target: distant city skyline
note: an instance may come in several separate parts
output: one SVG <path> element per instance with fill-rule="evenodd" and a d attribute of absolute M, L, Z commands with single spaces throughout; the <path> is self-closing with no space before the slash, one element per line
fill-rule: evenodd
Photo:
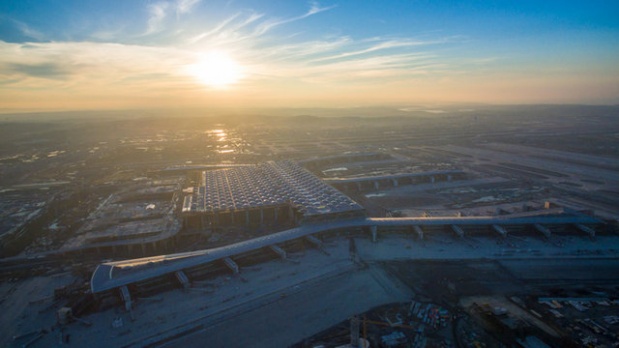
<path fill-rule="evenodd" d="M 0 2 L 0 111 L 150 108 L 186 108 L 352 107 L 382 105 L 414 105 L 424 103 L 555 104 L 619 104 L 619 1 L 351 1 L 252 1 L 162 0 L 144 1 L 24 0 Z"/>

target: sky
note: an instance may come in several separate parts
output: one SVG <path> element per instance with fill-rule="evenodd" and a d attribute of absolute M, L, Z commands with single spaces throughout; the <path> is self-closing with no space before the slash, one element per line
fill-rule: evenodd
<path fill-rule="evenodd" d="M 240 107 L 348 107 L 458 103 L 517 104 L 619 104 L 619 1 L 489 0 L 450 1 L 392 0 L 387 1 L 349 0 L 331 1 L 259 0 L 2 0 L 0 4 L 0 111 L 161 108 Z"/>

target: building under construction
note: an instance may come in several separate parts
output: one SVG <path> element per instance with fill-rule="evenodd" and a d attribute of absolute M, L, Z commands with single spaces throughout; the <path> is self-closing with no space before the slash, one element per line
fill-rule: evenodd
<path fill-rule="evenodd" d="M 302 167 L 291 161 L 269 162 L 250 167 L 242 167 L 202 172 L 201 182 L 199 186 L 194 188 L 192 194 L 185 197 L 182 210 L 184 226 L 190 229 L 211 229 L 223 226 L 241 225 L 250 226 L 272 226 L 309 223 L 366 216 L 364 208 Z"/>
<path fill-rule="evenodd" d="M 228 272 L 236 274 L 243 268 L 277 258 L 289 260 L 288 255 L 313 247 L 324 251 L 324 241 L 340 237 L 348 238 L 351 242 L 350 253 L 353 260 L 356 256 L 354 238 L 368 238 L 373 243 L 378 243 L 385 234 L 410 235 L 424 241 L 426 235 L 455 235 L 455 241 L 470 243 L 469 236 L 494 236 L 503 240 L 509 236 L 537 234 L 548 240 L 557 234 L 567 235 L 578 233 L 594 238 L 597 232 L 603 230 L 604 222 L 595 217 L 570 209 L 548 205 L 541 211 L 528 211 L 517 214 L 486 216 L 367 218 L 363 207 L 291 160 L 202 172 L 200 185 L 194 188 L 183 198 L 182 217 L 184 228 L 205 231 L 242 225 L 250 230 L 258 226 L 268 231 L 280 231 L 216 248 L 119 261 L 105 262 L 97 267 L 91 278 L 91 290 L 101 302 L 122 299 L 127 309 L 131 310 L 133 296 L 145 296 L 177 287 L 189 288 L 193 282 L 213 278 Z M 393 187 L 400 184 L 400 179 L 404 179 L 403 184 L 458 180 L 467 174 L 461 171 L 443 171 L 379 177 L 355 178 L 344 184 L 355 184 L 362 181 L 375 182 L 372 186 L 388 186 L 379 180 L 389 180 Z"/>

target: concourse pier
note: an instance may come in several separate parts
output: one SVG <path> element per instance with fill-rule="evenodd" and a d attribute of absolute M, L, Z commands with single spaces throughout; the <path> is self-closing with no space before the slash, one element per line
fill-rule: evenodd
<path fill-rule="evenodd" d="M 363 177 L 357 178 L 334 178 L 324 179 L 325 182 L 345 193 L 351 193 L 373 191 L 389 188 L 397 187 L 405 185 L 412 185 L 445 182 L 450 182 L 454 180 L 460 180 L 466 178 L 466 172 L 459 170 L 450 170 L 448 171 L 436 171 L 417 173 L 409 173 Z"/>
<path fill-rule="evenodd" d="M 183 253 L 103 263 L 98 266 L 92 276 L 91 289 L 95 295 L 104 296 L 112 294 L 125 286 L 132 291 L 140 292 L 149 287 L 161 288 L 186 287 L 188 282 L 197 281 L 218 275 L 242 272 L 242 267 L 278 258 L 286 260 L 288 253 L 307 247 L 323 250 L 323 240 L 331 235 L 358 236 L 365 234 L 373 243 L 379 243 L 386 233 L 402 233 L 410 235 L 412 239 L 425 240 L 431 234 L 449 232 L 455 236 L 456 240 L 464 240 L 476 234 L 504 239 L 506 235 L 536 235 L 543 225 L 545 230 L 552 228 L 554 233 L 589 235 L 593 231 L 602 227 L 604 223 L 596 218 L 568 211 L 546 215 L 535 212 L 517 217 L 501 216 L 461 217 L 382 218 L 354 218 L 304 224 L 288 230 L 217 248 Z M 170 281 L 176 279 L 175 285 L 170 285 Z"/>

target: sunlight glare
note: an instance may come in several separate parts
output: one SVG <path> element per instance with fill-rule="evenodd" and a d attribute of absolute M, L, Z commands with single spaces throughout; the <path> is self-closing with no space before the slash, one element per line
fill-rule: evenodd
<path fill-rule="evenodd" d="M 190 67 L 190 74 L 196 78 L 201 83 L 212 88 L 223 89 L 238 82 L 243 76 L 243 69 L 238 63 L 227 54 L 223 52 L 216 51 L 208 53 L 201 57 L 198 63 L 195 64 Z"/>

